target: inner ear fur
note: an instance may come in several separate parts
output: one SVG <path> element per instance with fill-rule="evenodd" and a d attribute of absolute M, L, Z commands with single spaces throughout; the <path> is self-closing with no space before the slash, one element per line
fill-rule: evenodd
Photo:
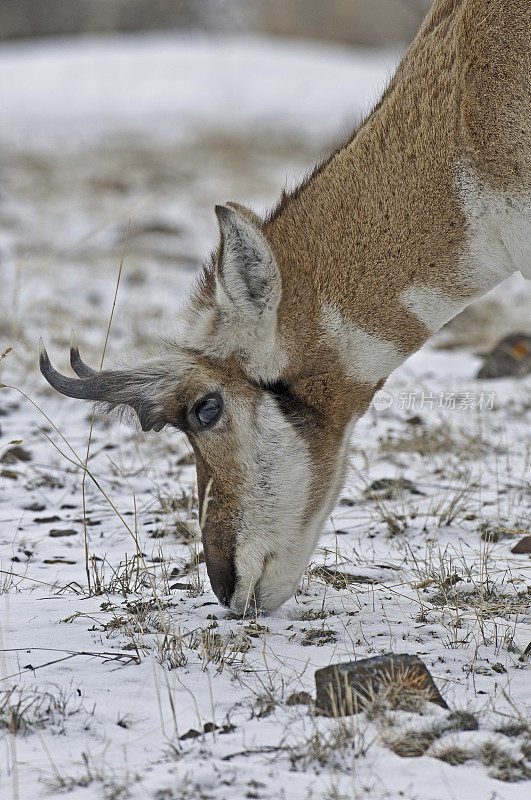
<path fill-rule="evenodd" d="M 235 203 L 216 206 L 216 213 L 219 225 L 221 240 L 216 269 L 217 284 L 222 291 L 217 293 L 219 305 L 241 316 L 257 318 L 264 314 L 275 312 L 280 299 L 281 286 L 280 273 L 270 246 L 261 229 L 261 221 L 253 212 Z"/>

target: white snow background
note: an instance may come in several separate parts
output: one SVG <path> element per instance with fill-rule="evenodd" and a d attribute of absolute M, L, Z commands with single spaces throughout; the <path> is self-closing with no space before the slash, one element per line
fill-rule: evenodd
<path fill-rule="evenodd" d="M 183 798 L 417 798 L 421 800 L 517 800 L 528 796 L 531 764 L 527 646 L 531 638 L 530 557 L 510 554 L 515 541 L 530 530 L 530 379 L 475 380 L 479 352 L 508 330 L 529 329 L 530 287 L 516 275 L 443 332 L 391 376 L 386 387 L 393 402 L 386 410 L 369 410 L 352 439 L 352 472 L 296 597 L 270 617 L 236 621 L 216 603 L 200 559 L 193 466 L 184 440 L 177 433 L 143 434 L 97 415 L 92 430 L 87 476 L 83 506 L 83 468 L 91 427 L 91 408 L 53 393 L 37 372 L 37 341 L 43 335 L 53 363 L 67 373 L 70 329 L 75 326 L 83 357 L 95 366 L 100 364 L 127 229 L 129 235 L 105 359 L 106 365 L 156 351 L 158 337 L 171 335 L 184 294 L 217 238 L 212 205 L 232 198 L 263 211 L 367 113 L 395 68 L 397 54 L 264 39 L 145 35 L 83 38 L 0 45 L 0 354 L 11 346 L 0 367 L 0 399 L 0 797 L 25 800 L 68 793 L 73 798 L 177 800 Z M 310 705 L 294 704 L 294 692 L 313 692 L 313 670 L 326 664 L 388 652 L 416 653 L 424 660 L 452 710 L 470 711 L 478 729 L 458 723 L 414 756 L 406 746 L 416 734 L 448 723 L 449 713 L 429 704 L 419 713 L 386 710 L 336 721 L 315 716 Z M 29 460 L 5 458 L 17 441 Z M 379 478 L 404 479 L 377 491 L 370 485 Z"/>

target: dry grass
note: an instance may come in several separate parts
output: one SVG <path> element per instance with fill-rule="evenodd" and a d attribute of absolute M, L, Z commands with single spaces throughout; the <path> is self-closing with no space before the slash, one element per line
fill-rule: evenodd
<path fill-rule="evenodd" d="M 293 769 L 300 770 L 306 770 L 315 765 L 325 768 L 350 771 L 353 761 L 365 755 L 370 746 L 365 733 L 352 719 L 336 722 L 325 728 L 315 727 L 313 732 L 307 736 L 304 742 L 297 746 L 288 746 L 287 750 L 290 763 Z"/>
<path fill-rule="evenodd" d="M 422 756 L 427 753 L 431 746 L 442 734 L 441 730 L 437 725 L 420 730 L 411 730 L 399 733 L 388 731 L 382 737 L 384 742 L 396 755 L 406 758 L 417 758 Z"/>
<path fill-rule="evenodd" d="M 60 770 L 57 765 L 53 763 L 53 776 L 48 778 L 46 782 L 50 791 L 56 793 L 69 793 L 79 788 L 84 789 L 94 784 L 99 784 L 102 800 L 128 800 L 131 796 L 132 787 L 141 779 L 139 775 L 135 774 L 118 775 L 106 762 L 96 758 L 89 753 L 83 752 L 81 756 L 81 769 L 74 775 L 68 775 Z"/>
<path fill-rule="evenodd" d="M 0 729 L 5 729 L 14 735 L 18 734 L 23 736 L 40 729 L 49 728 L 58 733 L 64 733 L 66 719 L 82 710 L 82 704 L 75 690 L 67 690 L 63 687 L 51 685 L 47 690 L 37 688 L 29 689 L 16 686 L 6 689 L 0 690 Z"/>

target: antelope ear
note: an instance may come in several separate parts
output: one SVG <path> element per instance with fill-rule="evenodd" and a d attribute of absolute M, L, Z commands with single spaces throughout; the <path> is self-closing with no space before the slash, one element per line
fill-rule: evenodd
<path fill-rule="evenodd" d="M 217 267 L 217 289 L 216 298 L 220 307 L 232 314 L 256 321 L 260 318 L 268 317 L 276 312 L 281 297 L 281 277 L 276 261 L 266 238 L 262 232 L 259 218 L 251 211 L 237 204 L 215 206 L 221 236 L 221 240 Z"/>

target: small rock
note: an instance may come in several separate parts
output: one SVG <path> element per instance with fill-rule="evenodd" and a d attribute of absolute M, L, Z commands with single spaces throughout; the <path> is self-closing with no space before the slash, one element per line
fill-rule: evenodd
<path fill-rule="evenodd" d="M 191 729 L 179 737 L 180 740 L 185 740 L 199 737 L 203 734 L 201 732 L 195 729 Z"/>
<path fill-rule="evenodd" d="M 0 476 L 6 478 L 13 480 L 17 480 L 19 475 L 20 474 L 15 471 L 7 469 L 5 469 L 0 472 Z"/>
<path fill-rule="evenodd" d="M 318 713 L 334 717 L 357 713 L 363 710 L 370 698 L 393 684 L 417 691 L 430 701 L 444 708 L 449 708 L 440 694 L 426 666 L 417 656 L 405 654 L 398 655 L 387 654 L 362 660 L 335 664 L 320 669 L 315 672 L 316 691 L 316 708 Z"/>
<path fill-rule="evenodd" d="M 73 529 L 51 529 L 48 536 L 55 538 L 66 537 L 76 535 L 77 531 Z"/>
<path fill-rule="evenodd" d="M 56 522 L 61 521 L 60 517 L 56 515 L 51 515 L 53 516 L 43 517 L 38 517 L 34 518 L 34 522 L 39 523 L 52 523 Z"/>
<path fill-rule="evenodd" d="M 206 733 L 212 732 L 217 730 L 220 728 L 213 722 L 206 722 L 203 727 L 203 731 Z"/>
<path fill-rule="evenodd" d="M 504 666 L 504 665 L 499 662 L 497 662 L 492 665 L 492 670 L 497 673 L 499 674 L 503 674 L 507 672 L 507 670 Z"/>
<path fill-rule="evenodd" d="M 510 551 L 515 554 L 527 554 L 531 553 L 531 535 L 525 535 Z"/>
<path fill-rule="evenodd" d="M 405 492 L 409 492 L 412 494 L 422 495 L 423 493 L 415 487 L 415 486 L 410 480 L 400 477 L 398 478 L 387 478 L 377 479 L 371 483 L 367 492 L 369 495 L 373 492 L 385 492 L 385 499 L 390 499 L 394 496 Z"/>
<path fill-rule="evenodd" d="M 525 648 L 523 652 L 519 657 L 519 661 L 526 661 L 530 656 L 531 658 L 531 642 L 529 642 Z"/>
<path fill-rule="evenodd" d="M 342 506 L 351 507 L 355 506 L 357 502 L 355 499 L 348 497 L 342 497 L 339 504 Z"/>
<path fill-rule="evenodd" d="M 484 361 L 477 375 L 478 379 L 493 379 L 508 376 L 521 377 L 531 372 L 531 336 L 521 333 L 516 333 L 508 336 L 503 339 L 487 354 L 483 356 Z"/>
<path fill-rule="evenodd" d="M 44 510 L 46 506 L 44 504 L 37 502 L 35 502 L 31 504 L 23 507 L 24 510 L 29 511 L 36 512 L 40 512 Z"/>
<path fill-rule="evenodd" d="M 13 464 L 18 461 L 23 462 L 28 462 L 33 458 L 29 451 L 18 445 L 16 445 L 6 450 L 0 458 L 0 463 L 9 464 Z"/>

